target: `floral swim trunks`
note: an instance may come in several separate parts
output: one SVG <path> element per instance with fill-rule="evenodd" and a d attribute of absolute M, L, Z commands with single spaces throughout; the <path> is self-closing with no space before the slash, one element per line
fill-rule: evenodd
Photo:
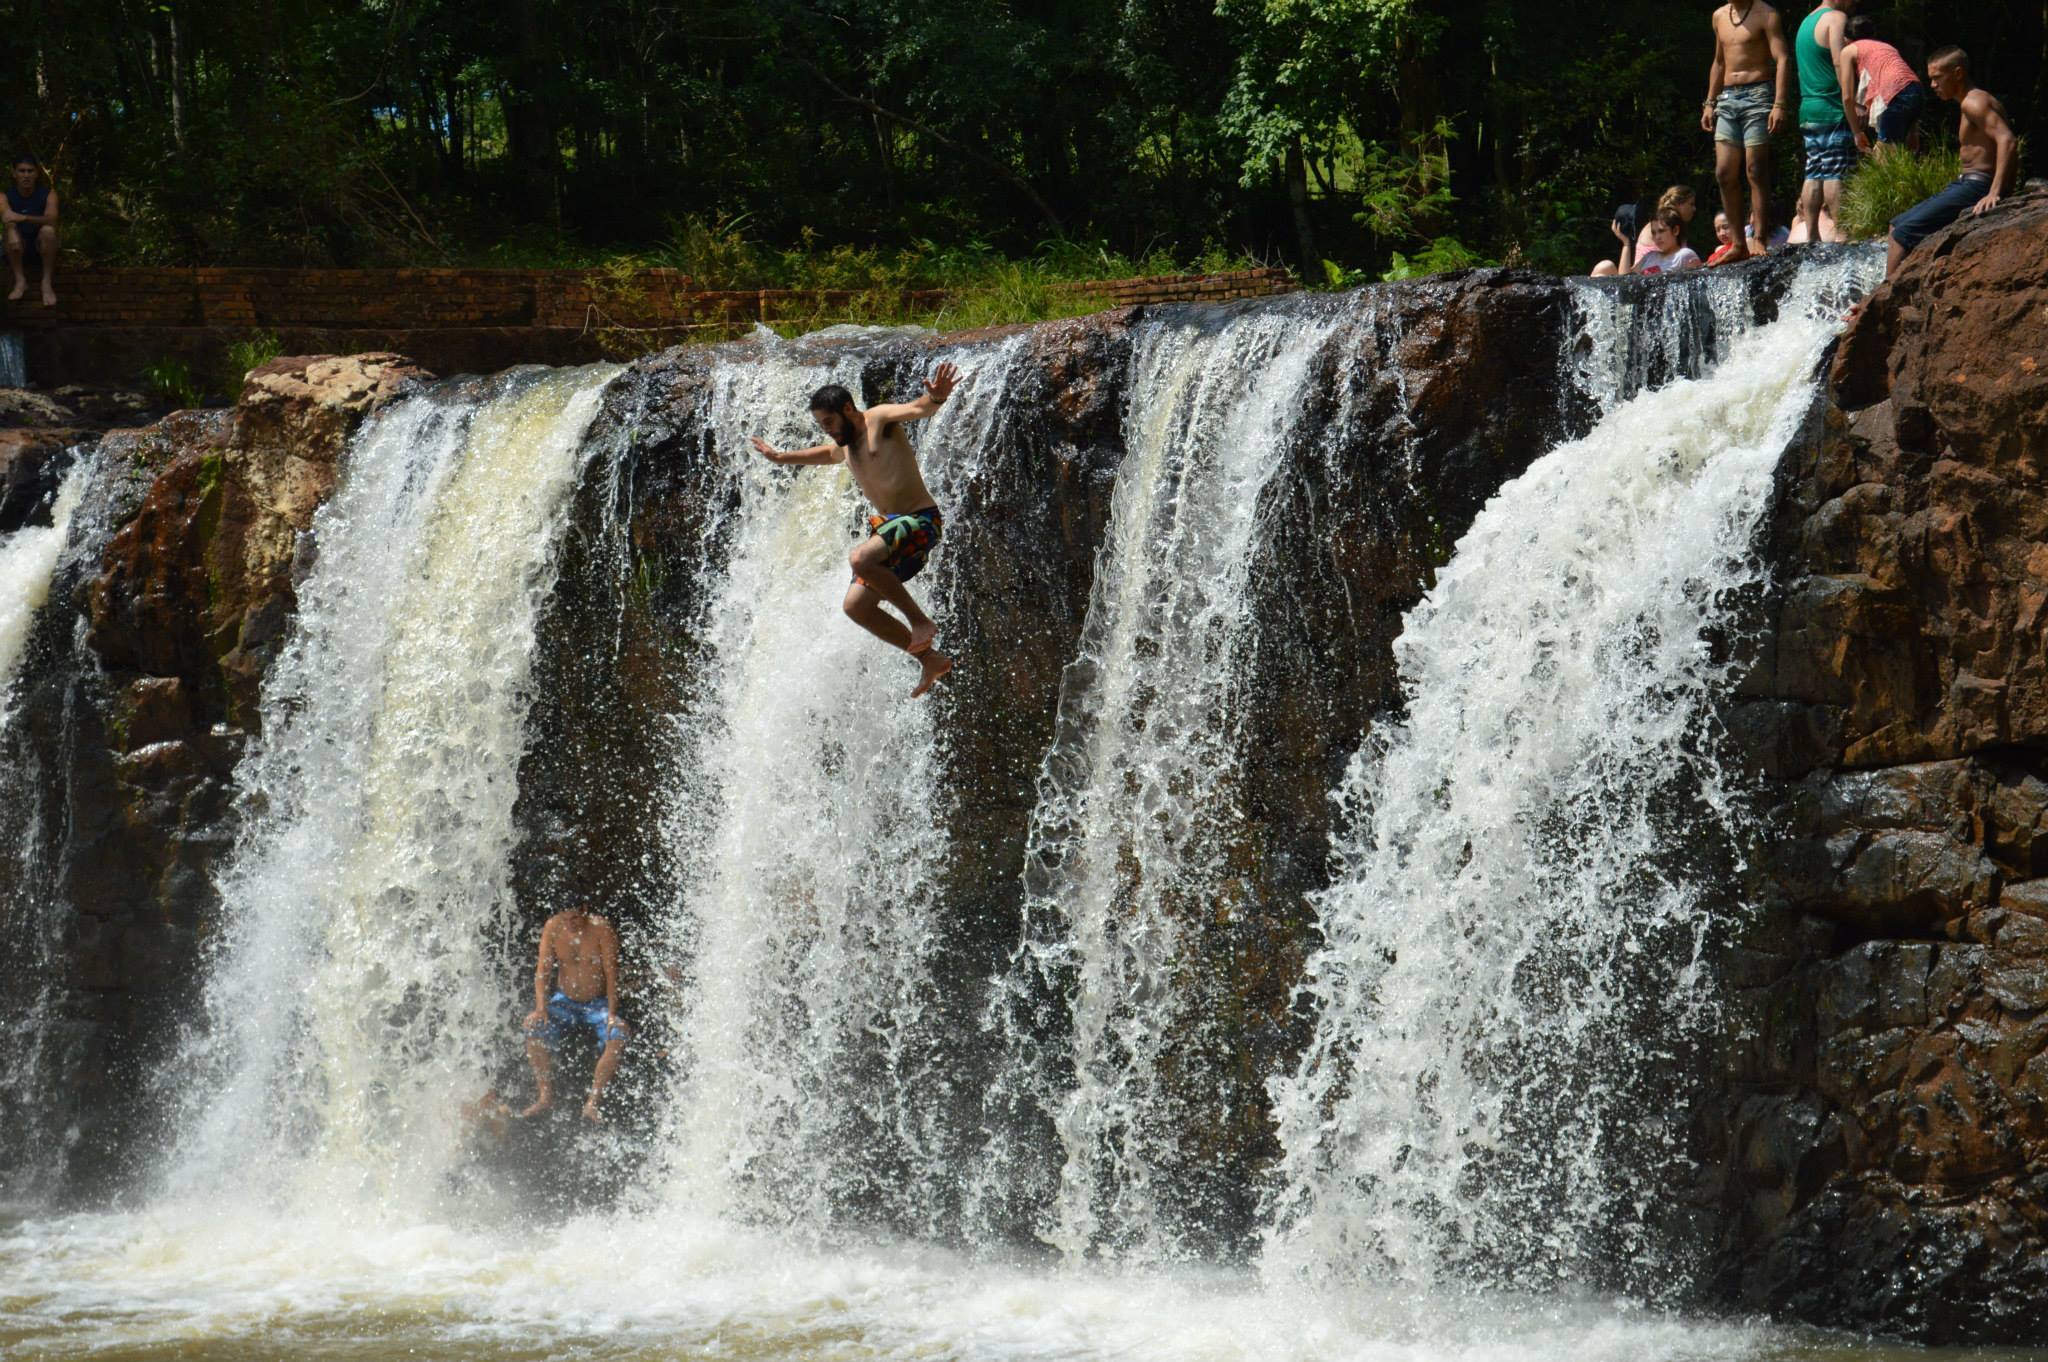
<path fill-rule="evenodd" d="M 1717 143 L 1737 144 L 1747 147 L 1768 145 L 1770 141 L 1769 122 L 1774 90 L 1769 80 L 1724 88 L 1715 104 L 1714 139 Z"/>
<path fill-rule="evenodd" d="M 887 566 L 900 582 L 907 582 L 917 575 L 926 564 L 930 552 L 942 537 L 944 518 L 935 506 L 908 513 L 892 516 L 871 515 L 868 522 L 871 533 L 881 538 L 889 551 Z"/>

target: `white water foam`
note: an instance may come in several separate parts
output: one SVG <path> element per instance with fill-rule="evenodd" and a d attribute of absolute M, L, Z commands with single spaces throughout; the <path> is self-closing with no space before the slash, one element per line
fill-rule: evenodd
<path fill-rule="evenodd" d="M 0 540 L 0 730 L 4 730 L 11 717 L 10 697 L 13 681 L 36 614 L 47 600 L 55 567 L 67 540 L 70 522 L 89 482 L 94 461 L 82 456 L 75 461 L 61 483 L 52 506 L 50 525 L 21 527 Z"/>
<path fill-rule="evenodd" d="M 237 1223 L 175 1215 L 83 1216 L 0 1232 L 0 1346 L 45 1359 L 308 1357 L 475 1359 L 572 1357 L 641 1362 L 687 1357 L 823 1362 L 942 1357 L 963 1362 L 1076 1362 L 1093 1357 L 1145 1362 L 1774 1362 L 1845 1355 L 1790 1346 L 1787 1335 L 1754 1325 L 1679 1319 L 1597 1298 L 1439 1297 L 1365 1289 L 1330 1298 L 1261 1284 L 1224 1269 L 1123 1274 L 1097 1264 L 1085 1275 L 1025 1272 L 904 1243 L 822 1255 L 790 1244 L 786 1237 L 674 1213 L 647 1219 L 590 1218 L 497 1233 L 444 1225 L 370 1226 L 322 1215 L 299 1223 Z"/>
<path fill-rule="evenodd" d="M 1752 548 L 1779 458 L 1810 409 L 1817 362 L 1860 260 L 1802 275 L 1780 321 L 1739 341 L 1718 370 L 1621 403 L 1586 437 L 1552 451 L 1499 493 L 1478 518 L 1396 644 L 1408 712 L 1360 753 L 1341 787 L 1336 879 L 1317 904 L 1323 940 L 1304 985 L 1317 1031 L 1297 1070 L 1272 1086 L 1284 1152 L 1266 1261 L 1276 1276 L 1434 1278 L 1464 1271 L 1539 1287 L 1570 1279 L 1594 1262 L 1635 1262 L 1635 1280 L 1658 1272 L 1659 1215 L 1674 1190 L 1684 1116 L 1681 1094 L 1653 1091 L 1712 1008 L 1699 960 L 1713 932 L 1685 854 L 1739 819 L 1739 800 L 1711 755 L 1710 703 L 1734 665 L 1710 637 L 1765 570 Z"/>
<path fill-rule="evenodd" d="M 282 1193 L 298 1204 L 358 1205 L 404 1216 L 430 1204 L 459 1143 L 458 1105 L 485 1086 L 495 1057 L 512 1044 L 517 1001 L 504 990 L 512 898 L 508 861 L 536 617 L 553 584 L 555 551 L 587 452 L 583 437 L 614 368 L 509 374 L 480 402 L 420 394 L 378 414 L 352 443 L 339 489 L 315 518 L 318 558 L 301 590 L 294 632 L 263 688 L 263 736 L 237 772 L 246 803 L 245 824 L 223 886 L 222 926 L 206 991 L 207 1034 L 195 1037 L 180 1073 L 188 1103 L 173 1164 L 172 1190 L 206 1196 Z"/>

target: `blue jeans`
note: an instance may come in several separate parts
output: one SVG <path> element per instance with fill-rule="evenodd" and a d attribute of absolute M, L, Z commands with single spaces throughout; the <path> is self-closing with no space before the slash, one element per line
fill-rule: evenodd
<path fill-rule="evenodd" d="M 1990 177 L 1982 174 L 1969 174 L 1958 178 L 1936 194 L 1893 219 L 1890 225 L 1890 236 L 1908 253 L 1935 232 L 1957 221 L 1979 201 L 1990 188 Z"/>
<path fill-rule="evenodd" d="M 1890 144 L 1906 142 L 1916 128 L 1926 100 L 1925 88 L 1917 82 L 1903 87 L 1877 118 L 1874 131 L 1878 142 Z"/>

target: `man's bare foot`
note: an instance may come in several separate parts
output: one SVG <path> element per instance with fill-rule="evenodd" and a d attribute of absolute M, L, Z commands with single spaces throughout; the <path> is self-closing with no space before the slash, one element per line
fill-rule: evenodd
<path fill-rule="evenodd" d="M 913 654 L 923 654 L 932 644 L 936 635 L 936 624 L 928 618 L 920 622 L 911 624 L 909 642 L 906 649 Z"/>
<path fill-rule="evenodd" d="M 594 1095 L 586 1101 L 582 1108 L 583 1119 L 594 1124 L 604 1124 L 604 1119 L 598 1110 L 597 1097 Z"/>
<path fill-rule="evenodd" d="M 25 297 L 27 289 L 26 279 L 18 279 L 8 297 L 10 301 L 20 301 Z"/>
<path fill-rule="evenodd" d="M 42 306 L 51 307 L 57 303 L 57 297 L 53 287 L 50 283 L 46 282 L 42 285 L 41 292 Z"/>
<path fill-rule="evenodd" d="M 916 655 L 921 667 L 921 678 L 911 693 L 913 699 L 925 695 L 937 681 L 953 669 L 954 661 L 951 657 L 934 649 L 929 648 Z"/>
<path fill-rule="evenodd" d="M 552 1109 L 553 1102 L 551 1097 L 543 1097 L 518 1113 L 519 1119 L 529 1119 Z"/>

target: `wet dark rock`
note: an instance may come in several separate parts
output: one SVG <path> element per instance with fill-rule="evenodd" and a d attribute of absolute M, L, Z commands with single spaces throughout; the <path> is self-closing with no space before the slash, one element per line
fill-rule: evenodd
<path fill-rule="evenodd" d="M 1731 1301 L 1810 1321 L 1940 1342 L 2033 1341 L 2048 1331 L 2048 1220 L 2040 1198 L 2048 1145 L 2048 823 L 2048 417 L 2047 195 L 2036 192 L 1931 240 L 1869 302 L 1834 357 L 1830 406 L 1787 470 L 1773 553 L 1784 585 L 1727 729 L 1762 775 L 1774 827 L 1757 890 L 1781 914 L 1827 925 L 1820 937 L 1772 937 L 1767 919 L 1754 948 L 1777 956 L 1767 988 L 1734 981 L 1741 1038 L 1730 1050 L 1734 1093 L 1720 1122 L 1728 1219 L 1717 1281 Z M 1776 1188 L 1819 1159 L 1820 1183 L 1767 1205 L 1743 1189 L 1762 1175 Z M 1817 1100 L 1827 1119 L 1805 1136 Z"/>

